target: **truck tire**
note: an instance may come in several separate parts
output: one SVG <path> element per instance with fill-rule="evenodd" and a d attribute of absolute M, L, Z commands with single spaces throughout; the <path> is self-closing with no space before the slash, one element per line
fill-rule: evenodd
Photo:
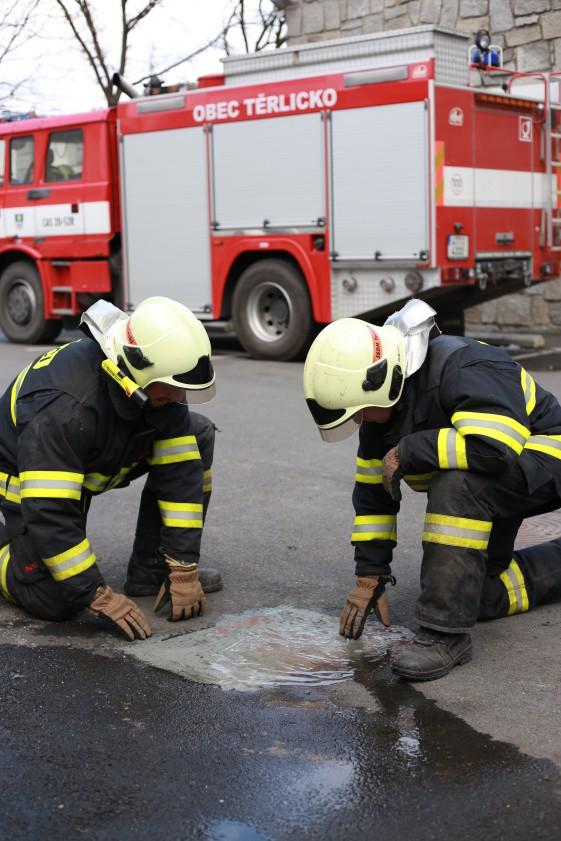
<path fill-rule="evenodd" d="M 44 298 L 42 286 L 37 270 L 31 263 L 21 261 L 10 264 L 0 275 L 0 327 L 9 340 L 19 343 L 49 343 L 57 337 L 62 328 L 62 320 L 44 319 Z"/>
<path fill-rule="evenodd" d="M 281 259 L 265 259 L 252 264 L 240 276 L 233 297 L 232 312 L 235 331 L 241 344 L 250 355 L 258 359 L 291 360 L 300 357 L 307 346 L 313 325 L 311 306 L 308 293 L 302 276 L 296 267 Z"/>

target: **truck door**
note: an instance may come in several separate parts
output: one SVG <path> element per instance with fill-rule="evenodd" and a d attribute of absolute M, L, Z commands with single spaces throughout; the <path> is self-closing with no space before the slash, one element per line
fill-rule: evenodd
<path fill-rule="evenodd" d="M 59 256 L 64 245 L 71 239 L 84 233 L 84 210 L 82 201 L 83 133 L 83 128 L 72 128 L 52 131 L 41 136 L 38 186 L 29 197 L 34 201 L 37 236 L 47 238 L 43 250 L 46 256 Z"/>
<path fill-rule="evenodd" d="M 427 260 L 429 244 L 429 193 L 427 112 L 424 101 L 335 111 L 331 115 L 331 178 L 332 252 L 335 259 L 384 260 Z"/>
<path fill-rule="evenodd" d="M 7 183 L 4 194 L 5 205 L 4 212 L 4 231 L 6 238 L 27 238 L 36 237 L 34 204 L 29 201 L 28 193 L 34 187 L 35 177 L 35 163 L 36 153 L 34 136 L 22 134 L 10 138 L 8 142 L 8 172 Z"/>

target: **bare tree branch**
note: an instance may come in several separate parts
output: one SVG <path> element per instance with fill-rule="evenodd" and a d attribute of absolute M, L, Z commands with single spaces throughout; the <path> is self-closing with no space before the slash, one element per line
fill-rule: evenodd
<path fill-rule="evenodd" d="M 64 18 L 93 71 L 97 82 L 104 94 L 108 105 L 116 105 L 121 92 L 114 89 L 112 83 L 112 71 L 107 54 L 102 45 L 100 36 L 101 30 L 95 15 L 93 3 L 89 0 L 55 0 Z M 125 72 L 130 33 L 157 7 L 161 5 L 164 0 L 149 0 L 135 13 L 129 16 L 127 6 L 128 0 L 120 0 L 120 40 L 119 55 L 115 65 L 122 76 Z"/>

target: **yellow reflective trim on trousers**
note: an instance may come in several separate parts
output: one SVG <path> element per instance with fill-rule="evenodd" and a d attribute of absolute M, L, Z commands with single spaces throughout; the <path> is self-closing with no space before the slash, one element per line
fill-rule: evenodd
<path fill-rule="evenodd" d="M 21 504 L 20 487 L 20 482 L 18 477 L 5 473 L 0 472 L 0 496 L 5 498 L 6 500 L 15 504 Z"/>
<path fill-rule="evenodd" d="M 503 571 L 500 575 L 500 579 L 506 588 L 509 600 L 509 606 L 508 615 L 529 611 L 529 601 L 526 586 L 522 572 L 516 560 L 513 558 L 507 570 Z"/>
<path fill-rule="evenodd" d="M 7 569 L 10 558 L 10 554 L 9 545 L 8 545 L 0 549 L 0 583 L 2 594 L 6 600 L 13 601 L 13 600 L 7 586 Z"/>
<path fill-rule="evenodd" d="M 30 363 L 27 367 L 22 370 L 18 375 L 11 390 L 10 401 L 11 418 L 14 426 L 16 426 L 17 421 L 16 412 L 16 401 L 24 379 L 30 368 L 33 363 Z"/>
<path fill-rule="evenodd" d="M 84 474 L 64 471 L 23 471 L 20 475 L 20 491 L 22 499 L 37 498 L 51 498 L 80 499 L 81 497 Z"/>
<path fill-rule="evenodd" d="M 152 456 L 148 459 L 148 463 L 153 466 L 185 461 L 190 460 L 200 460 L 200 453 L 198 447 L 196 436 L 191 435 L 167 439 L 162 439 L 154 442 Z"/>
<path fill-rule="evenodd" d="M 423 541 L 453 546 L 483 550 L 487 548 L 492 526 L 492 522 L 432 513 L 427 513 L 425 517 L 425 526 L 422 537 Z"/>
<path fill-rule="evenodd" d="M 212 490 L 212 469 L 208 468 L 210 469 L 203 471 L 203 493 L 210 493 Z"/>
<path fill-rule="evenodd" d="M 168 527 L 193 528 L 203 528 L 203 505 L 200 503 L 183 503 L 158 500 L 158 504 L 163 524 Z"/>
<path fill-rule="evenodd" d="M 138 462 L 135 462 L 129 466 L 124 467 L 120 469 L 119 473 L 112 477 L 106 487 L 105 490 L 113 489 L 121 484 L 130 472 L 137 466 Z"/>
<path fill-rule="evenodd" d="M 93 493 L 102 493 L 109 481 L 111 480 L 111 476 L 105 475 L 98 473 L 89 473 L 85 475 L 83 484 L 85 488 Z"/>
<path fill-rule="evenodd" d="M 411 489 L 417 492 L 425 492 L 428 490 L 431 481 L 437 471 L 432 471 L 432 472 L 421 474 L 407 474 L 403 476 L 403 479 Z"/>
<path fill-rule="evenodd" d="M 96 557 L 92 550 L 88 539 L 86 538 L 75 546 L 59 554 L 43 559 L 53 578 L 57 581 L 62 581 L 79 574 L 95 564 Z"/>
<path fill-rule="evenodd" d="M 530 434 L 530 430 L 510 417 L 503 415 L 483 413 L 457 412 L 452 417 L 452 422 L 461 436 L 472 435 L 491 438 L 505 444 L 515 451 L 517 455 L 521 453 Z"/>
<path fill-rule="evenodd" d="M 524 449 L 532 450 L 544 453 L 554 458 L 561 459 L 561 435 L 537 435 L 529 437 Z"/>
<path fill-rule="evenodd" d="M 534 380 L 523 367 L 521 370 L 521 384 L 525 399 L 527 416 L 528 415 L 529 417 L 536 405 L 536 385 Z"/>
<path fill-rule="evenodd" d="M 388 540 L 397 541 L 397 534 L 396 527 L 397 519 L 396 515 L 356 515 L 354 522 L 353 531 L 351 535 L 351 542 L 377 540 Z"/>
<path fill-rule="evenodd" d="M 372 459 L 368 460 L 357 457 L 356 460 L 356 464 L 357 470 L 355 476 L 355 481 L 358 482 L 370 484 L 382 484 L 383 479 L 382 472 L 382 460 L 378 459 Z"/>
<path fill-rule="evenodd" d="M 451 428 L 444 428 L 439 430 L 437 445 L 438 453 L 438 461 L 440 469 L 459 469 L 468 470 L 466 443 L 462 436 L 454 427 Z"/>

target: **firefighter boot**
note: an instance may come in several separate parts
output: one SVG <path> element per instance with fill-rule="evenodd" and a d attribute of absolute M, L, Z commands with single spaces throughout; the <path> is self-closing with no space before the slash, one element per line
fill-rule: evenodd
<path fill-rule="evenodd" d="M 141 557 L 133 551 L 129 561 L 124 589 L 125 594 L 129 596 L 147 596 L 156 595 L 159 591 L 168 571 L 164 560 L 159 551 L 150 557 Z M 199 567 L 198 572 L 198 579 L 205 593 L 211 593 L 221 590 L 223 586 L 221 575 L 216 569 Z"/>
<path fill-rule="evenodd" d="M 449 673 L 454 666 L 468 662 L 472 657 L 472 649 L 470 635 L 466 633 L 456 634 L 444 633 L 421 627 L 412 643 L 405 648 L 392 662 L 392 671 L 396 674 L 405 679 L 413 681 L 425 681 L 437 679 Z"/>

